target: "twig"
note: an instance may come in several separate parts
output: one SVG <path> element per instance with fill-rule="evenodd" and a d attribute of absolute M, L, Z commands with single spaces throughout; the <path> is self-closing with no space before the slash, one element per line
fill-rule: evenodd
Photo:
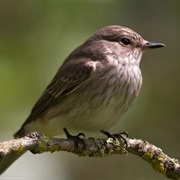
<path fill-rule="evenodd" d="M 49 152 L 62 151 L 66 151 L 80 156 L 99 157 L 104 157 L 113 154 L 126 154 L 130 153 L 136 155 L 140 157 L 149 163 L 153 168 L 155 170 L 163 174 L 169 178 L 177 180 L 180 176 L 180 161 L 176 159 L 170 157 L 163 153 L 161 149 L 145 141 L 137 139 L 132 139 L 126 138 L 127 144 L 126 148 L 123 140 L 119 137 L 115 142 L 112 138 L 106 139 L 83 139 L 83 142 L 76 142 L 70 139 L 49 138 L 43 135 L 36 133 L 32 133 L 27 136 L 22 138 L 0 143 L 0 163 L 8 156 L 16 155 L 22 154 L 29 150 L 35 154 L 38 153 Z"/>

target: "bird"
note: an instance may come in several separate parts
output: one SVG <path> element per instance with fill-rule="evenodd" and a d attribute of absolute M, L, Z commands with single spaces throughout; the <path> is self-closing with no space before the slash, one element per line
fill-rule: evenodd
<path fill-rule="evenodd" d="M 137 33 L 129 28 L 118 25 L 112 25 L 101 28 L 92 35 L 83 43 L 70 53 L 58 70 L 54 77 L 35 104 L 30 114 L 19 130 L 14 134 L 14 138 L 20 138 L 32 132 L 38 132 L 51 137 L 64 134 L 64 129 L 75 134 L 82 132 L 86 134 L 91 134 L 99 132 L 103 130 L 107 131 L 118 123 L 137 97 L 140 91 L 142 83 L 142 75 L 140 65 L 141 57 L 146 50 L 164 47 L 164 44 L 145 40 Z M 19 157 L 15 157 L 10 159 L 7 163 L 0 164 L 0 174 L 14 161 Z"/>

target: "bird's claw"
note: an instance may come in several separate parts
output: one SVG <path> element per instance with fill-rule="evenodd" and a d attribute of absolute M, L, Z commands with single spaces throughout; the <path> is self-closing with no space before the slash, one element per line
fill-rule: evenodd
<path fill-rule="evenodd" d="M 123 132 L 114 134 L 109 133 L 108 131 L 102 130 L 101 129 L 101 133 L 102 133 L 108 137 L 108 138 L 112 138 L 114 141 L 118 138 L 121 138 L 125 145 L 125 149 L 126 147 L 127 149 L 128 145 L 126 138 L 128 137 L 128 133 L 127 132 Z"/>
<path fill-rule="evenodd" d="M 85 148 L 85 144 L 84 139 L 81 138 L 85 138 L 85 134 L 84 133 L 80 133 L 76 135 L 71 135 L 66 128 L 62 129 L 64 130 L 65 134 L 68 139 L 72 139 L 75 143 L 75 147 L 78 148 L 78 144 L 81 143 Z"/>

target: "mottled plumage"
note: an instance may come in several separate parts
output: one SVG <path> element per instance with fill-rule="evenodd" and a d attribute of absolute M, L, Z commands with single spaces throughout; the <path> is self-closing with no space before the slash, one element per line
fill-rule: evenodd
<path fill-rule="evenodd" d="M 15 133 L 14 137 L 17 138 L 24 136 L 32 131 L 36 131 L 44 134 L 48 136 L 54 136 L 63 134 L 63 128 L 67 128 L 70 133 L 77 133 L 82 132 L 88 134 L 99 132 L 101 130 L 107 130 L 114 126 L 121 118 L 131 105 L 137 96 L 140 90 L 142 82 L 141 70 L 140 70 L 139 66 L 143 51 L 149 48 L 154 48 L 163 47 L 164 45 L 160 43 L 154 43 L 144 40 L 140 35 L 128 28 L 116 25 L 105 27 L 96 32 L 88 39 L 68 56 L 60 68 L 51 82 L 47 87 L 33 108 L 29 116 L 22 126 L 19 131 Z M 15 157 L 5 162 L 0 164 L 0 173 L 4 171 L 17 157 Z"/>
<path fill-rule="evenodd" d="M 94 132 L 98 132 L 103 129 L 107 130 L 117 123 L 130 106 L 138 94 L 142 83 L 141 71 L 139 65 L 143 50 L 147 48 L 147 42 L 139 35 L 130 29 L 122 26 L 109 26 L 99 30 L 95 33 L 81 45 L 72 52 L 66 59 L 51 82 L 33 108 L 30 115 L 20 129 L 15 135 L 16 138 L 21 137 L 33 131 L 37 131 L 50 136 L 59 135 L 63 133 L 63 128 L 67 128 L 70 132 L 77 133 L 82 131 L 89 134 Z"/>

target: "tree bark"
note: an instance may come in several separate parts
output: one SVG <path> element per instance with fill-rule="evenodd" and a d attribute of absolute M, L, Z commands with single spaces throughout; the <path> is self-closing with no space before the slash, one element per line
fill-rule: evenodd
<path fill-rule="evenodd" d="M 125 137 L 126 143 L 124 141 L 121 137 L 114 139 L 110 138 L 106 139 L 95 139 L 91 138 L 89 139 L 85 139 L 78 141 L 71 139 L 49 138 L 41 134 L 35 133 L 31 133 L 31 134 L 22 138 L 4 142 L 0 143 L 0 164 L 4 159 L 9 157 L 24 154 L 28 150 L 35 154 L 39 153 L 61 151 L 65 151 L 73 153 L 79 156 L 100 157 L 104 157 L 108 156 L 112 154 L 117 154 L 121 155 L 123 154 L 127 155 L 130 153 L 136 155 L 140 157 L 151 165 L 153 169 L 163 174 L 167 177 L 173 179 L 178 179 L 180 175 L 180 161 L 176 159 L 171 158 L 167 155 L 159 148 L 151 144 L 146 141 L 138 139 L 132 139 Z"/>

